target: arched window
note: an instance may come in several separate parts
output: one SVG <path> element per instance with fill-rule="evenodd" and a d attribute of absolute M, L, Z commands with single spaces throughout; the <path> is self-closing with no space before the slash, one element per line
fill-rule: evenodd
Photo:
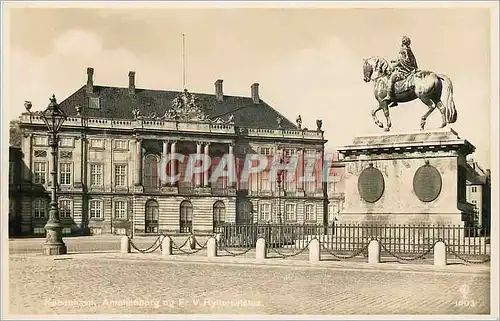
<path fill-rule="evenodd" d="M 252 203 L 248 200 L 241 200 L 238 204 L 237 206 L 236 221 L 237 224 L 251 224 L 253 221 L 253 208 Z"/>
<path fill-rule="evenodd" d="M 159 206 L 156 200 L 150 200 L 146 203 L 145 210 L 145 232 L 148 233 L 157 233 L 158 231 L 159 210 Z"/>
<path fill-rule="evenodd" d="M 213 223 L 214 231 L 215 233 L 215 228 L 224 224 L 225 220 L 225 206 L 223 202 L 219 201 L 218 201 L 214 203 L 213 208 Z"/>
<path fill-rule="evenodd" d="M 180 205 L 180 232 L 183 233 L 190 233 L 192 230 L 192 223 L 193 207 L 190 201 L 183 201 Z"/>
<path fill-rule="evenodd" d="M 158 155 L 150 154 L 145 156 L 144 163 L 144 188 L 157 189 L 159 188 L 159 175 L 158 171 L 159 167 L 159 160 Z"/>

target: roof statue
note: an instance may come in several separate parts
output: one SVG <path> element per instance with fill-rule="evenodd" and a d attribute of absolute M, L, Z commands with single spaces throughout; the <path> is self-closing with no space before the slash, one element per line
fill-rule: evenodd
<path fill-rule="evenodd" d="M 155 112 L 152 113 L 148 116 L 144 117 L 144 119 L 159 120 L 194 121 L 208 121 L 209 119 L 208 115 L 203 111 L 196 98 L 193 94 L 189 93 L 187 89 L 184 89 L 184 91 L 180 93 L 172 100 L 171 107 L 167 110 L 163 116 L 157 116 Z M 138 109 L 134 109 L 133 111 L 135 119 L 140 117 L 140 112 Z"/>
<path fill-rule="evenodd" d="M 296 123 L 298 128 L 301 129 L 302 127 L 302 120 L 301 115 L 298 115 L 297 119 L 296 117 Z"/>
<path fill-rule="evenodd" d="M 208 120 L 208 116 L 204 113 L 202 109 L 199 105 L 195 95 L 189 93 L 187 89 L 183 89 L 185 90 L 173 99 L 171 108 L 169 109 L 163 117 L 170 119 L 189 121 L 203 121 Z"/>
<path fill-rule="evenodd" d="M 400 50 L 396 59 L 389 63 L 385 58 L 374 56 L 363 60 L 363 66 L 364 82 L 374 81 L 374 94 L 375 98 L 378 102 L 378 106 L 372 112 L 372 116 L 376 125 L 388 132 L 392 124 L 391 123 L 389 108 L 397 106 L 400 103 L 409 102 L 418 98 L 429 108 L 421 118 L 420 129 L 424 129 L 428 117 L 436 108 L 441 112 L 442 120 L 441 128 L 448 124 L 456 122 L 457 118 L 457 113 L 453 98 L 453 86 L 451 80 L 446 75 L 419 69 L 416 59 L 410 46 L 411 42 L 409 37 L 403 35 Z M 379 120 L 376 114 L 379 110 L 383 110 L 387 122 L 386 126 Z"/>

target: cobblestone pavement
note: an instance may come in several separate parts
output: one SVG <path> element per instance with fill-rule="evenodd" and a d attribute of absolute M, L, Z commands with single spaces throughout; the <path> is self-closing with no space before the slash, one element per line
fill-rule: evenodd
<path fill-rule="evenodd" d="M 10 256 L 9 273 L 9 297 L 11 314 L 59 314 L 76 313 L 95 314 L 100 313 L 155 314 L 159 313 L 208 314 L 383 314 L 489 314 L 490 305 L 489 294 L 490 274 L 482 272 L 458 273 L 445 273 L 369 270 L 351 270 L 306 266 L 241 265 L 218 263 L 201 264 L 193 262 L 162 259 L 160 255 L 125 254 L 96 254 L 75 254 L 62 257 L 45 257 L 39 254 L 15 254 Z"/>

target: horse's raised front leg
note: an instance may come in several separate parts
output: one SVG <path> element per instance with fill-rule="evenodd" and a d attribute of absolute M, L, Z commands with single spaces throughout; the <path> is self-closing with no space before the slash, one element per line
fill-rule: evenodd
<path fill-rule="evenodd" d="M 428 98 L 420 97 L 421 101 L 429 107 L 428 111 L 422 116 L 420 125 L 420 129 L 423 131 L 428 117 L 434 110 L 436 107 L 436 106 L 432 100 Z"/>
<path fill-rule="evenodd" d="M 445 127 L 447 124 L 446 115 L 446 111 L 445 107 L 441 101 L 438 101 L 436 105 L 440 112 L 442 117 L 442 123 L 440 127 L 441 128 Z"/>
<path fill-rule="evenodd" d="M 381 107 L 380 106 L 378 107 L 377 108 L 372 110 L 372 116 L 376 125 L 381 128 L 385 127 L 383 125 L 383 124 L 378 118 L 376 114 L 380 109 L 381 111 Z"/>
<path fill-rule="evenodd" d="M 387 128 L 386 126 L 385 131 L 390 131 L 390 129 L 392 125 L 390 117 L 389 108 L 386 102 L 385 104 L 382 108 L 387 122 Z"/>

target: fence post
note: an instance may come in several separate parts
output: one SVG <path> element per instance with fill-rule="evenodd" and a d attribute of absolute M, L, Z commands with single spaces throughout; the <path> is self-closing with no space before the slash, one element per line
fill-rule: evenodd
<path fill-rule="evenodd" d="M 162 241 L 162 255 L 164 256 L 168 256 L 172 255 L 172 242 L 170 237 L 169 236 L 165 236 Z"/>
<path fill-rule="evenodd" d="M 122 253 L 131 253 L 131 246 L 130 242 L 131 242 L 128 237 L 129 236 L 124 236 L 121 238 L 121 242 L 120 251 Z"/>
<path fill-rule="evenodd" d="M 256 260 L 263 260 L 267 258 L 267 253 L 266 242 L 264 238 L 259 238 L 256 243 Z"/>
<path fill-rule="evenodd" d="M 194 234 L 190 234 L 188 243 L 190 248 L 194 250 L 196 247 L 196 238 Z"/>
<path fill-rule="evenodd" d="M 446 266 L 447 264 L 447 257 L 446 246 L 444 242 L 442 241 L 438 241 L 434 246 L 434 265 L 437 266 Z"/>
<path fill-rule="evenodd" d="M 371 240 L 368 247 L 368 263 L 372 264 L 379 263 L 380 263 L 380 244 L 378 240 Z"/>
<path fill-rule="evenodd" d="M 319 239 L 312 239 L 308 246 L 309 254 L 309 259 L 310 263 L 316 263 L 320 261 L 320 242 L 317 240 Z"/>
<path fill-rule="evenodd" d="M 211 236 L 207 242 L 207 257 L 216 257 L 217 255 L 217 243 L 215 238 Z"/>

